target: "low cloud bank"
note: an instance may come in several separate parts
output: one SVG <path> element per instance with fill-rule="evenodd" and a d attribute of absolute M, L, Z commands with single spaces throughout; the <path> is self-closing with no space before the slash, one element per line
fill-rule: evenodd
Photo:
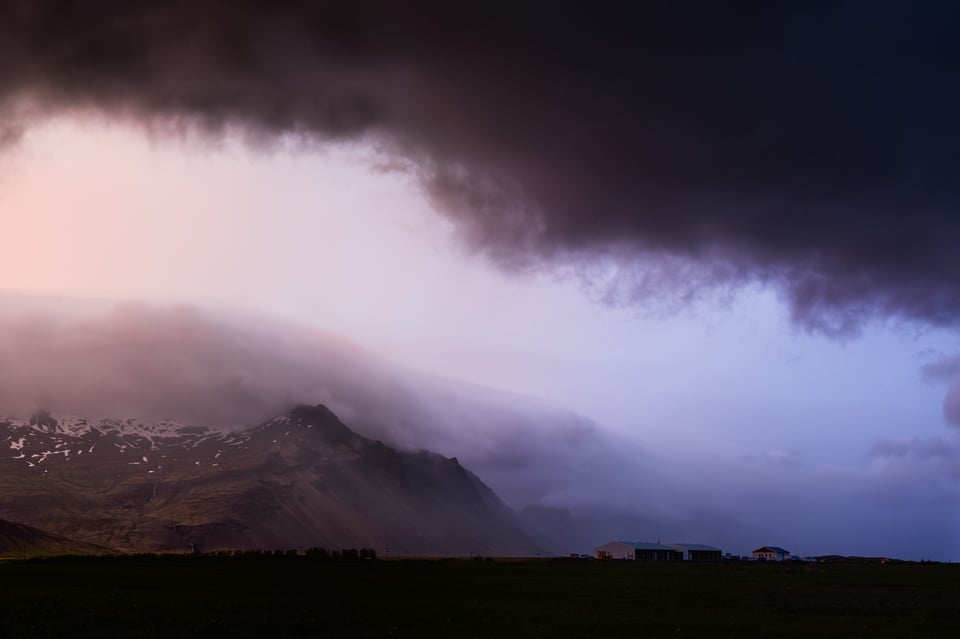
<path fill-rule="evenodd" d="M 211 314 L 192 307 L 169 308 L 135 304 L 72 307 L 23 299 L 6 303 L 0 319 L 0 415 L 27 416 L 40 409 L 95 418 L 173 418 L 185 423 L 235 428 L 255 424 L 282 413 L 299 403 L 326 403 L 349 425 L 363 434 L 408 449 L 426 448 L 455 457 L 490 481 L 509 502 L 521 505 L 546 497 L 570 483 L 592 484 L 607 470 L 601 459 L 619 455 L 616 446 L 586 418 L 536 400 L 402 370 L 390 365 L 345 339 L 280 321 Z"/>
<path fill-rule="evenodd" d="M 705 444 L 671 456 L 657 452 L 655 442 L 639 446 L 574 413 L 533 399 L 402 370 L 343 339 L 277 321 L 213 314 L 193 308 L 167 308 L 142 305 L 65 305 L 2 301 L 0 305 L 0 415 L 27 414 L 39 408 L 91 417 L 173 417 L 186 422 L 234 427 L 270 418 L 297 403 L 326 403 L 356 431 L 406 449 L 427 448 L 458 459 L 492 486 L 556 552 L 589 552 L 594 545 L 613 539 L 685 540 L 716 544 L 731 552 L 749 552 L 751 545 L 779 544 L 801 554 L 840 553 L 960 559 L 960 447 L 953 432 L 939 439 L 879 442 L 860 468 L 835 468 L 790 451 L 757 451 L 736 459 L 716 457 Z"/>

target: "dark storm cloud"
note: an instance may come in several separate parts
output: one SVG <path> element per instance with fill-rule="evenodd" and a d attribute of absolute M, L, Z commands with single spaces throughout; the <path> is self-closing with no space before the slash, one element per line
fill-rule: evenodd
<path fill-rule="evenodd" d="M 23 0 L 0 7 L 0 96 L 11 124 L 0 128 L 0 139 L 15 139 L 24 122 L 59 110 L 95 110 L 157 126 L 219 132 L 237 127 L 259 139 L 291 134 L 313 139 L 373 139 L 416 171 L 439 209 L 456 222 L 467 242 L 509 268 L 580 265 L 589 278 L 597 259 L 619 265 L 612 277 L 599 280 L 605 299 L 628 303 L 668 293 L 683 304 L 705 291 L 757 281 L 782 290 L 799 325 L 842 335 L 879 315 L 954 327 L 960 319 L 960 223 L 956 177 L 960 168 L 960 104 L 958 20 L 953 3 L 805 2 L 504 3 L 500 2 L 263 2 L 237 0 L 49 2 Z M 679 264 L 672 277 L 656 264 Z"/>

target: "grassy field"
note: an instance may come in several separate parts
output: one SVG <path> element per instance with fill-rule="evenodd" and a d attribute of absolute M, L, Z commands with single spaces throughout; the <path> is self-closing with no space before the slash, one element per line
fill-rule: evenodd
<path fill-rule="evenodd" d="M 960 636 L 960 565 L 916 564 L 858 565 L 685 564 L 679 565 L 562 561 L 391 561 L 318 562 L 307 559 L 166 557 L 26 562 L 0 561 L 0 637 L 252 637 L 757 637 L 895 637 Z"/>

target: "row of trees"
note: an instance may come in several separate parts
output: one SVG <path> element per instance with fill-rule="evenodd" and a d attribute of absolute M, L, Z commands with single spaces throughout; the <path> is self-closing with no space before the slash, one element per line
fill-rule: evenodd
<path fill-rule="evenodd" d="M 311 547 L 304 549 L 270 550 L 220 550 L 207 553 L 197 553 L 197 554 L 216 557 L 262 557 L 285 558 L 296 558 L 303 557 L 320 560 L 343 561 L 355 561 L 378 558 L 375 550 L 371 548 L 352 548 L 336 550 L 331 550 L 321 547 Z"/>
<path fill-rule="evenodd" d="M 299 560 L 346 562 L 378 559 L 376 551 L 370 548 L 327 549 L 322 547 L 310 547 L 297 549 L 275 550 L 244 550 L 222 549 L 204 552 L 196 551 L 189 553 L 157 553 L 66 555 L 35 557 L 27 560 L 50 561 L 68 559 L 72 561 L 79 560 L 89 562 L 138 560 L 167 560 L 186 557 L 204 560 L 232 559 Z"/>

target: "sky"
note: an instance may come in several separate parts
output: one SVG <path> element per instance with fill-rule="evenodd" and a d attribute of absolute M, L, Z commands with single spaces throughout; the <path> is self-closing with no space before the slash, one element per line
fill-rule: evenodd
<path fill-rule="evenodd" d="M 508 392 L 579 414 L 612 439 L 636 446 L 644 468 L 592 475 L 597 483 L 537 495 L 538 504 L 570 507 L 607 492 L 637 491 L 632 510 L 694 520 L 706 509 L 788 538 L 805 554 L 836 552 L 960 559 L 960 281 L 955 102 L 960 98 L 949 79 L 960 54 L 949 36 L 954 10 L 935 4 L 905 14 L 893 3 L 809 3 L 793 9 L 744 2 L 736 16 L 706 2 L 684 11 L 657 2 L 629 17 L 603 2 L 589 14 L 560 2 L 550 12 L 486 3 L 462 10 L 424 2 L 419 14 L 376 2 L 266 10 L 256 3 L 171 3 L 152 13 L 133 2 L 78 13 L 42 3 L 4 7 L 0 41 L 0 289 L 10 294 L 180 304 L 313 328 L 345 337 L 399 368 Z M 471 442 L 432 435 L 434 443 L 455 449 Z M 521 509 L 531 497 L 518 490 L 510 504 Z M 493 487 L 511 494 L 512 478 L 503 476 Z M 658 489 L 676 506 L 656 505 Z"/>

